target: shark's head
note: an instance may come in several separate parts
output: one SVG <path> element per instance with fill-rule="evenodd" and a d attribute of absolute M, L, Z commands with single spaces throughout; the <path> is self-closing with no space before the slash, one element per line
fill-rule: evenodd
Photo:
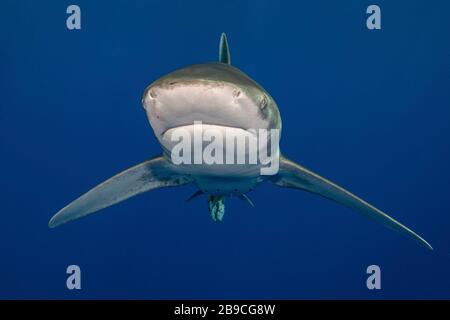
<path fill-rule="evenodd" d="M 200 122 L 204 125 L 213 127 L 220 130 L 228 128 L 239 130 L 260 129 L 281 129 L 281 120 L 278 108 L 274 100 L 262 87 L 240 70 L 230 65 L 223 63 L 208 63 L 190 66 L 171 73 L 159 79 L 146 88 L 142 101 L 155 134 L 165 150 L 171 150 L 174 144 L 169 137 L 175 128 L 183 128 L 190 130 L 195 122 Z"/>

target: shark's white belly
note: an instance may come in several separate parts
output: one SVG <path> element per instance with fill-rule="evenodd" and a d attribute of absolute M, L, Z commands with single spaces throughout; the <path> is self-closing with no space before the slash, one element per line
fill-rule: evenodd
<path fill-rule="evenodd" d="M 262 176 L 260 176 L 249 178 L 232 177 L 222 176 L 224 177 L 206 175 L 206 176 L 194 176 L 194 182 L 200 190 L 207 194 L 214 195 L 229 195 L 234 194 L 236 195 L 245 194 L 252 190 L 260 183 L 264 181 Z"/>

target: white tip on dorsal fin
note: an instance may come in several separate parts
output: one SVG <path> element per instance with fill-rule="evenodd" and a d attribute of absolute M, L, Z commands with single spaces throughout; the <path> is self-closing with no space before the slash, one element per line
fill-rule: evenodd
<path fill-rule="evenodd" d="M 229 64 L 231 64 L 231 60 L 229 48 L 227 38 L 225 33 L 222 33 L 221 36 L 220 40 L 219 53 L 219 62 Z"/>

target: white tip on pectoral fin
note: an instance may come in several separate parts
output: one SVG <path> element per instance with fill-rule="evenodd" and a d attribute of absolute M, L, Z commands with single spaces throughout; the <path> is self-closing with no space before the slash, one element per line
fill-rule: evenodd
<path fill-rule="evenodd" d="M 175 174 L 170 166 L 173 166 L 161 156 L 159 156 L 130 168 L 116 175 L 95 187 L 56 213 L 49 222 L 49 227 L 52 228 L 110 206 L 147 191 L 159 188 L 185 184 L 191 182 L 188 178 Z"/>
<path fill-rule="evenodd" d="M 417 241 L 429 249 L 433 249 L 427 241 L 410 229 L 383 212 L 343 188 L 312 172 L 298 164 L 285 158 L 280 156 L 280 168 L 278 174 L 273 177 L 272 181 L 276 184 L 282 187 L 296 188 L 314 193 L 337 202 L 369 217 L 376 220 L 384 225 L 405 235 Z"/>

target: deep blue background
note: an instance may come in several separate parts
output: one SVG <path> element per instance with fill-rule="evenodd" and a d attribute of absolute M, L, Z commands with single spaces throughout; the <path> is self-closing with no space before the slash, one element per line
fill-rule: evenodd
<path fill-rule="evenodd" d="M 377 1 L 382 10 L 382 31 L 368 31 L 365 25 L 367 1 L 125 1 L 75 1 L 82 9 L 82 31 L 68 31 L 65 26 L 68 1 L 7 1 L 0 3 L 0 137 L 1 141 L 0 218 L 0 298 L 450 298 L 450 123 L 450 3 L 446 1 Z M 204 197 L 188 203 L 184 201 L 195 189 L 191 186 L 153 191 L 57 229 L 47 228 L 48 219 L 60 208 L 101 181 L 160 152 L 139 99 L 146 85 L 168 72 L 190 64 L 216 60 L 220 32 L 227 32 L 234 64 L 262 84 L 277 101 L 283 118 L 282 153 L 345 187 L 389 213 L 425 237 L 436 248 L 433 252 L 340 206 L 307 193 L 263 185 L 251 193 L 256 209 L 236 199 L 229 200 L 223 224 L 215 224 L 210 217 Z M 67 265 L 78 264 L 82 270 L 82 291 L 69 291 L 65 287 Z M 378 263 L 382 270 L 382 291 L 366 290 L 366 266 Z"/>

